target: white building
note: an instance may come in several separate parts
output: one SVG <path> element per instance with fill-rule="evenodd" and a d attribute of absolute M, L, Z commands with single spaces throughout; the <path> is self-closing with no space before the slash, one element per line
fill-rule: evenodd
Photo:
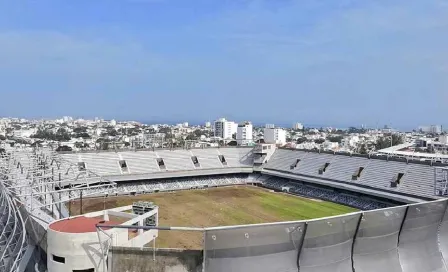
<path fill-rule="evenodd" d="M 421 131 L 427 133 L 439 134 L 442 133 L 442 126 L 440 125 L 431 125 L 429 126 L 420 126 L 419 129 Z"/>
<path fill-rule="evenodd" d="M 189 128 L 189 123 L 188 122 L 184 122 L 183 125 L 183 127 L 187 128 L 188 126 Z"/>
<path fill-rule="evenodd" d="M 155 221 L 155 225 L 158 226 L 158 208 L 156 207 L 152 210 L 141 215 L 132 213 L 133 206 L 132 205 L 90 213 L 79 216 L 67 218 L 55 221 L 50 224 L 47 231 L 47 264 L 48 272 L 66 272 L 81 271 L 89 272 L 93 271 L 98 272 L 107 272 L 107 261 L 102 256 L 101 252 L 108 249 L 110 245 L 128 247 L 142 247 L 158 237 L 158 230 L 154 229 L 145 231 L 141 229 L 131 235 L 130 236 L 129 229 L 111 228 L 103 228 L 102 231 L 97 232 L 96 224 L 105 225 L 127 225 L 146 226 L 148 218 L 153 217 Z M 108 219 L 110 215 L 112 220 Z"/>
<path fill-rule="evenodd" d="M 270 128 L 271 129 L 275 128 L 275 125 L 273 124 L 267 124 L 266 123 L 265 128 Z"/>
<path fill-rule="evenodd" d="M 116 119 L 115 121 L 114 119 L 110 121 L 110 125 L 112 126 L 116 126 L 117 124 Z"/>
<path fill-rule="evenodd" d="M 232 135 L 237 132 L 237 125 L 235 122 L 226 120 L 225 118 L 221 118 L 217 120 L 216 120 L 214 124 L 214 136 L 217 137 L 224 139 L 232 139 Z"/>
<path fill-rule="evenodd" d="M 210 128 L 211 126 L 211 122 L 207 121 L 205 124 L 206 129 L 207 128 Z"/>
<path fill-rule="evenodd" d="M 253 133 L 253 127 L 251 123 L 246 121 L 238 125 L 237 130 L 236 140 L 238 145 L 247 145 L 251 143 L 252 143 L 253 137 L 252 139 Z"/>
<path fill-rule="evenodd" d="M 282 145 L 286 144 L 286 131 L 280 128 L 265 128 L 264 131 L 264 139 L 265 143 L 276 144 Z"/>
<path fill-rule="evenodd" d="M 303 128 L 303 124 L 299 123 L 295 123 L 293 127 L 293 129 L 298 130 L 302 130 Z"/>

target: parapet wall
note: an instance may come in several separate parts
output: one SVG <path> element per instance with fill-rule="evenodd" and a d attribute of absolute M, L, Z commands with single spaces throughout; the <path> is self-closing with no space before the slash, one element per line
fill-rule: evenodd
<path fill-rule="evenodd" d="M 114 272 L 130 271 L 137 272 L 201 272 L 203 262 L 205 272 L 223 272 L 234 271 L 257 272 L 289 271 L 312 272 L 375 272 L 379 271 L 396 272 L 448 272 L 446 265 L 448 258 L 448 199 L 363 212 L 357 212 L 338 216 L 300 221 L 259 224 L 253 225 L 204 228 L 204 250 L 187 250 L 157 249 L 153 262 L 153 251 L 149 249 L 121 248 L 112 248 L 109 257 L 109 271 Z"/>
<path fill-rule="evenodd" d="M 165 249 L 156 249 L 155 260 L 153 262 L 154 251 L 150 248 L 136 248 L 112 247 L 109 253 L 108 262 L 109 272 L 121 272 L 125 271 L 140 272 L 202 272 L 203 254 L 203 250 L 197 250 Z"/>

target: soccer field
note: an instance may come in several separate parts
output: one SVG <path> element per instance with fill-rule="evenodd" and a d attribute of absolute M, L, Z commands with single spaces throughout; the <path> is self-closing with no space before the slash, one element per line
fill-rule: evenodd
<path fill-rule="evenodd" d="M 138 200 L 152 201 L 159 206 L 159 226 L 168 226 L 208 227 L 273 222 L 308 219 L 342 214 L 355 211 L 357 209 L 329 202 L 304 198 L 281 193 L 275 193 L 265 189 L 251 186 L 238 186 L 232 187 L 211 188 L 206 190 L 193 190 L 133 196 L 112 197 L 106 198 L 106 203 L 101 199 L 83 199 L 83 213 L 101 210 L 105 207 L 110 208 L 129 205 Z M 166 247 L 173 248 L 201 248 L 202 237 L 200 233 L 193 233 L 169 231 L 160 231 L 157 241 L 157 247 L 162 248 Z M 80 210 L 79 202 L 75 201 L 70 204 L 71 215 L 79 214 Z"/>

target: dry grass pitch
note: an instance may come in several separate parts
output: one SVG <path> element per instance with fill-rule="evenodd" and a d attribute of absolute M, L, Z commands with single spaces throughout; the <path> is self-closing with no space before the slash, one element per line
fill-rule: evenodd
<path fill-rule="evenodd" d="M 159 226 L 176 226 L 205 227 L 262 223 L 316 218 L 342 214 L 356 211 L 356 209 L 330 202 L 309 199 L 281 193 L 275 193 L 265 189 L 251 186 L 237 186 L 229 187 L 212 188 L 205 190 L 194 190 L 133 196 L 127 196 L 107 198 L 106 203 L 101 199 L 83 199 L 83 213 L 101 210 L 105 207 L 109 208 L 130 205 L 137 200 L 152 201 L 159 206 Z M 165 231 L 160 231 L 156 247 L 163 248 L 201 248 L 202 237 L 200 233 Z M 80 211 L 79 201 L 75 201 L 70 204 L 71 215 L 77 215 Z"/>

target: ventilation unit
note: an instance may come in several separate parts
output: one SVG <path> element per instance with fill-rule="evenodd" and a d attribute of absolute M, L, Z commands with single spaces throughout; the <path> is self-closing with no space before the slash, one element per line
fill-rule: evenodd
<path fill-rule="evenodd" d="M 362 173 L 364 169 L 364 167 L 359 167 L 357 171 L 352 175 L 352 180 L 358 180 L 361 176 Z"/>
<path fill-rule="evenodd" d="M 328 162 L 324 164 L 319 170 L 319 174 L 322 175 L 326 170 L 330 164 L 330 162 L 329 164 Z"/>
<path fill-rule="evenodd" d="M 119 165 L 122 172 L 122 173 L 126 173 L 130 172 L 128 170 L 127 164 L 125 160 L 119 160 Z"/>
<path fill-rule="evenodd" d="M 396 180 L 396 183 L 399 184 L 401 183 L 402 178 L 404 175 L 404 173 L 398 173 Z"/>
<path fill-rule="evenodd" d="M 166 166 L 163 159 L 161 158 L 157 158 L 157 162 L 160 170 L 166 170 Z"/>
<path fill-rule="evenodd" d="M 197 157 L 196 156 L 192 156 L 191 159 L 195 167 L 198 168 L 200 167 L 200 164 Z"/>
<path fill-rule="evenodd" d="M 78 162 L 78 170 L 81 171 L 86 171 L 86 166 L 85 162 Z"/>
<path fill-rule="evenodd" d="M 218 156 L 220 161 L 222 164 L 223 165 L 227 166 L 227 163 L 225 157 L 222 155 L 220 155 Z"/>
<path fill-rule="evenodd" d="M 300 159 L 296 159 L 296 160 L 291 166 L 290 164 L 290 168 L 291 170 L 295 169 L 301 160 Z"/>

